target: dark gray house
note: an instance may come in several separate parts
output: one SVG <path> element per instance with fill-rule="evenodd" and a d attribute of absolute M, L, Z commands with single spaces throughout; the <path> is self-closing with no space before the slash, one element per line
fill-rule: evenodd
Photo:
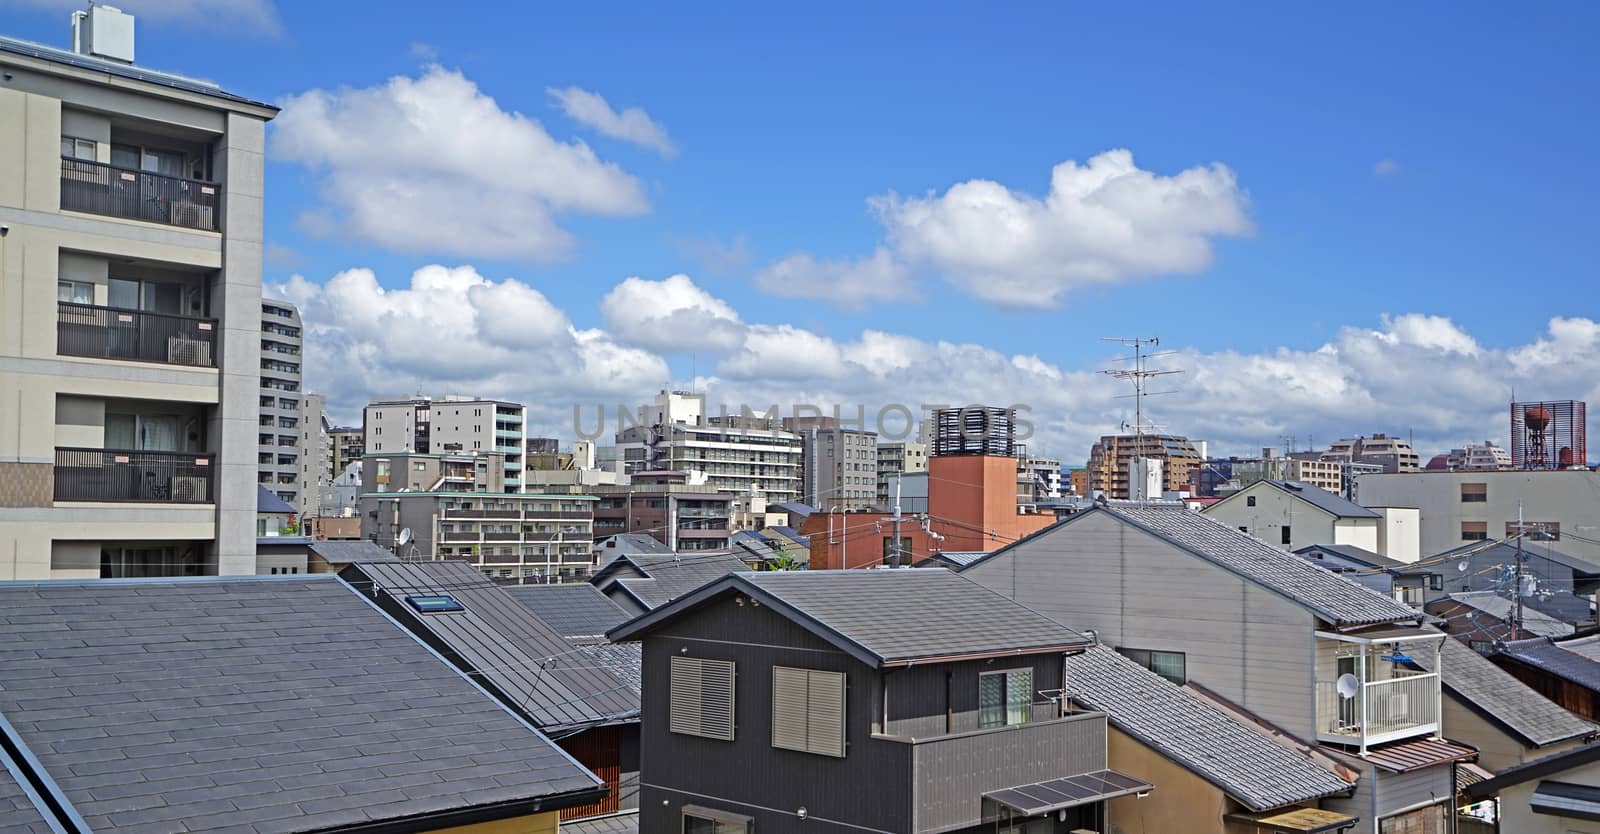
<path fill-rule="evenodd" d="M 630 615 L 637 615 L 660 606 L 727 573 L 754 570 L 737 556 L 730 553 L 680 554 L 669 551 L 665 553 L 620 552 L 597 568 L 588 581 Z"/>
<path fill-rule="evenodd" d="M 1435 656 L 1446 634 L 1421 624 L 1422 612 L 1177 503 L 1109 502 L 999 550 L 962 570 L 961 575 L 1052 618 L 1097 635 L 1098 639 L 1176 683 L 1194 681 L 1296 739 L 1315 744 L 1360 773 L 1351 797 L 1324 800 L 1323 807 L 1361 819 L 1358 831 L 1370 834 L 1446 823 L 1454 790 L 1453 763 L 1475 757 L 1473 749 L 1447 742 L 1441 718 L 1438 674 L 1409 668 L 1402 659 Z"/>
<path fill-rule="evenodd" d="M 642 640 L 644 672 L 640 831 L 733 834 L 838 831 L 922 834 L 1008 830 L 1039 832 L 1103 831 L 1103 804 L 1110 799 L 1151 791 L 1151 784 L 1107 769 L 1107 727 L 1104 713 L 1074 710 L 1064 698 L 1064 657 L 1088 646 L 1086 637 L 943 569 L 731 573 L 611 631 L 614 640 Z"/>
<path fill-rule="evenodd" d="M 1524 605 L 1565 623 L 1580 626 L 1594 622 L 1593 604 L 1595 591 L 1600 588 L 1600 565 L 1561 552 L 1549 542 L 1530 539 L 1523 544 L 1523 581 L 1522 596 Z M 1436 574 L 1442 578 L 1428 584 L 1423 605 L 1431 603 L 1443 595 L 1462 592 L 1495 591 L 1510 598 L 1518 552 L 1514 543 L 1473 542 L 1420 561 L 1417 565 L 1401 569 L 1402 574 Z"/>

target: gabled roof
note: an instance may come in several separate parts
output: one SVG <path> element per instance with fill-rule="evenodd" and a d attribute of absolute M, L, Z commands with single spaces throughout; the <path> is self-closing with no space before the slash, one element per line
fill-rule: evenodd
<path fill-rule="evenodd" d="M 704 554 L 689 553 L 677 554 L 669 551 L 665 554 L 623 554 L 602 566 L 589 581 L 603 592 L 610 593 L 613 587 L 618 587 L 647 609 L 658 607 L 727 573 L 751 571 L 751 567 L 734 554 L 723 552 Z M 631 576 L 635 572 L 641 576 Z"/>
<path fill-rule="evenodd" d="M 1042 536 L 1071 535 L 1071 526 L 1103 512 L 1299 604 L 1336 626 L 1353 626 L 1421 620 L 1421 613 L 1361 584 L 1320 567 L 1178 503 L 1134 502 L 1116 501 L 1071 516 L 1031 536 L 993 552 L 963 570 L 1001 556 Z"/>
<path fill-rule="evenodd" d="M 1447 594 L 1431 602 L 1428 607 L 1432 609 L 1448 609 L 1457 606 L 1464 606 L 1483 613 L 1509 624 L 1514 617 L 1515 603 L 1509 598 L 1501 596 L 1497 591 L 1481 591 L 1459 592 Z M 1549 616 L 1524 603 L 1520 628 L 1524 631 L 1543 637 L 1556 638 L 1573 635 L 1574 626 Z M 1438 616 L 1447 616 L 1441 610 L 1429 611 Z"/>
<path fill-rule="evenodd" d="M 468 563 L 451 561 L 353 563 L 339 574 L 359 590 L 377 598 L 384 609 L 472 676 L 543 729 L 566 729 L 629 719 L 636 716 L 640 701 L 624 682 L 578 657 L 578 647 L 551 629 L 522 604 Z M 407 597 L 448 595 L 465 608 L 458 612 L 422 613 L 406 601 Z"/>
<path fill-rule="evenodd" d="M 763 532 L 771 531 L 772 533 L 790 540 L 794 543 L 803 546 L 809 547 L 809 536 L 800 534 L 793 526 L 785 525 L 776 525 L 764 529 Z"/>
<path fill-rule="evenodd" d="M 94 833 L 239 830 L 256 823 L 281 834 L 323 833 L 390 824 L 430 830 L 582 804 L 604 794 L 600 781 L 336 576 L 269 577 L 0 583 L 0 728 L 22 762 Z"/>
<path fill-rule="evenodd" d="M 650 554 L 672 554 L 674 550 L 647 533 L 619 533 L 596 541 L 595 549 L 606 556 L 617 555 Z"/>
<path fill-rule="evenodd" d="M 1382 518 L 1381 514 L 1350 501 L 1338 495 L 1308 483 L 1289 480 L 1266 480 L 1262 482 L 1280 491 L 1305 501 L 1323 511 L 1338 518 Z"/>
<path fill-rule="evenodd" d="M 1539 747 L 1572 739 L 1597 731 L 1600 727 L 1550 701 L 1460 641 L 1444 640 L 1440 651 L 1442 664 L 1441 682 L 1445 689 L 1482 718 L 1500 727 L 1530 746 Z M 1432 667 L 1432 657 L 1424 651 L 1415 656 L 1415 662 L 1426 671 L 1440 671 Z"/>
<path fill-rule="evenodd" d="M 1514 565 L 1516 558 L 1516 544 L 1502 541 L 1487 545 L 1483 543 L 1470 543 L 1444 552 L 1427 560 L 1431 563 L 1441 560 L 1458 558 L 1467 555 L 1473 555 L 1489 561 L 1500 561 Z M 1545 559 L 1569 568 L 1578 574 L 1600 575 L 1600 565 L 1580 558 L 1568 555 L 1548 546 L 1547 542 L 1526 542 L 1523 548 L 1523 560 Z"/>
<path fill-rule="evenodd" d="M 729 574 L 615 629 L 607 635 L 616 641 L 635 640 L 662 624 L 713 599 L 734 594 L 745 594 L 801 625 L 870 666 L 883 667 L 968 658 L 1019 655 L 1066 651 L 1089 644 L 1087 638 L 993 591 L 943 569 L 904 569 L 896 570 L 854 570 L 747 572 Z"/>
<path fill-rule="evenodd" d="M 4 750 L 0 748 L 0 834 L 62 834 L 66 831 L 55 814 L 39 794 L 27 784 L 21 768 Z"/>
<path fill-rule="evenodd" d="M 389 550 L 371 541 L 353 541 L 320 540 L 310 543 L 309 550 L 329 563 L 342 565 L 354 562 L 389 561 L 398 559 Z"/>
<path fill-rule="evenodd" d="M 261 514 L 294 514 L 296 511 L 294 507 L 273 492 L 258 484 L 257 495 L 257 504 L 256 513 Z"/>
<path fill-rule="evenodd" d="M 504 591 L 561 636 L 570 640 L 601 637 L 608 631 L 628 619 L 628 614 L 592 585 L 587 582 L 502 586 Z"/>
<path fill-rule="evenodd" d="M 1366 567 L 1388 570 L 1400 570 L 1408 567 L 1408 563 L 1398 561 L 1356 546 L 1343 544 L 1314 544 L 1292 551 L 1297 555 L 1308 558 L 1313 558 L 1313 552 L 1320 551 Z"/>
<path fill-rule="evenodd" d="M 1107 647 L 1096 646 L 1066 659 L 1068 695 L 1088 708 L 1105 712 L 1111 725 L 1212 784 L 1253 811 L 1262 811 L 1348 791 L 1353 785 L 1305 755 L 1275 741 L 1239 721 L 1206 700 L 1175 685 Z"/>
<path fill-rule="evenodd" d="M 1579 685 L 1596 692 L 1600 692 L 1600 664 L 1583 654 L 1565 649 L 1546 636 L 1506 642 L 1497 654 Z"/>
<path fill-rule="evenodd" d="M 1591 741 L 1583 745 L 1567 750 L 1558 752 L 1504 769 L 1491 778 L 1467 787 L 1466 794 L 1474 800 L 1479 801 L 1494 797 L 1506 788 L 1595 762 L 1600 760 L 1600 741 Z"/>
<path fill-rule="evenodd" d="M 768 506 L 776 510 L 791 515 L 791 521 L 800 520 L 817 513 L 816 509 L 803 503 L 797 502 L 782 502 Z"/>
<path fill-rule="evenodd" d="M 988 551 L 937 551 L 918 561 L 914 566 L 919 567 L 926 567 L 948 566 L 958 570 L 971 564 L 988 555 Z"/>

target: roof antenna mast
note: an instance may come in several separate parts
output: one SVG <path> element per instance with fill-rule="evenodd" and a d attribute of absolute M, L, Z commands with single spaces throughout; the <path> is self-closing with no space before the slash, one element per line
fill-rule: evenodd
<path fill-rule="evenodd" d="M 1159 337 L 1141 338 L 1113 337 L 1102 337 L 1102 341 L 1117 342 L 1133 350 L 1133 366 L 1103 370 L 1107 375 L 1134 383 L 1134 392 L 1131 396 L 1135 399 L 1135 420 L 1132 427 L 1135 434 L 1134 457 L 1146 457 L 1145 438 L 1146 429 L 1160 429 L 1157 425 L 1145 423 L 1143 413 L 1143 401 L 1146 396 L 1175 393 L 1171 390 L 1154 392 L 1147 391 L 1148 381 L 1155 377 L 1182 373 L 1182 370 L 1162 370 L 1148 368 L 1148 360 L 1156 357 L 1172 355 L 1178 351 L 1149 352 L 1160 345 Z M 1127 361 L 1123 358 L 1115 361 Z M 1132 486 L 1130 477 L 1130 491 Z"/>

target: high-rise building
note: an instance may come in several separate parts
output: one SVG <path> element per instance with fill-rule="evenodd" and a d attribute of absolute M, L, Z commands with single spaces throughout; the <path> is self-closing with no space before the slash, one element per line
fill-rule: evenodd
<path fill-rule="evenodd" d="M 1392 473 L 1416 472 L 1420 470 L 1420 458 L 1407 440 L 1382 433 L 1376 433 L 1368 437 L 1345 438 L 1332 443 L 1327 451 L 1321 454 L 1321 459 L 1329 461 L 1345 461 L 1383 466 L 1383 472 Z"/>
<path fill-rule="evenodd" d="M 297 511 L 302 516 L 332 514 L 324 509 L 332 504 L 331 486 L 334 475 L 333 464 L 333 443 L 329 432 L 331 427 L 326 415 L 326 397 L 320 394 L 306 393 L 302 400 L 300 460 L 300 504 Z"/>
<path fill-rule="evenodd" d="M 0 328 L 0 577 L 22 579 L 238 574 L 255 573 L 264 131 L 278 108 L 225 91 L 214 84 L 133 65 L 133 19 L 112 7 L 95 5 L 74 20 L 102 35 L 74 39 L 78 52 L 0 37 Z"/>
<path fill-rule="evenodd" d="M 783 417 L 782 427 L 800 436 L 802 451 L 802 502 L 818 508 L 837 506 L 847 509 L 863 509 L 872 506 L 877 497 L 878 471 L 877 436 L 875 432 L 844 428 L 835 417 Z"/>
<path fill-rule="evenodd" d="M 1513 468 L 1521 470 L 1560 469 L 1586 466 L 1586 401 L 1559 401 L 1511 403 L 1511 457 Z"/>
<path fill-rule="evenodd" d="M 919 442 L 906 441 L 902 442 L 878 442 L 877 447 L 877 476 L 876 501 L 881 506 L 887 506 L 892 497 L 892 483 L 896 473 L 918 473 L 927 471 L 927 444 Z"/>
<path fill-rule="evenodd" d="M 1156 434 L 1105 435 L 1092 446 L 1087 467 L 1090 490 L 1114 499 L 1125 499 L 1130 497 L 1130 468 L 1135 457 L 1161 461 L 1162 486 L 1165 491 L 1188 490 L 1194 479 L 1194 471 L 1201 466 L 1203 458 L 1195 443 L 1181 436 Z"/>
<path fill-rule="evenodd" d="M 371 400 L 364 410 L 364 451 L 367 455 L 408 451 L 435 454 L 466 452 L 495 452 L 504 456 L 504 488 L 509 494 L 521 491 L 524 456 L 524 406 L 509 402 L 450 396 L 440 398 L 420 397 Z"/>
<path fill-rule="evenodd" d="M 690 473 L 697 483 L 701 480 L 714 492 L 741 494 L 760 492 L 771 502 L 799 500 L 801 489 L 801 439 L 795 433 L 783 430 L 780 418 L 749 414 L 706 417 L 702 396 L 679 391 L 662 391 L 653 404 L 642 409 L 640 424 L 624 428 L 616 434 L 616 444 L 629 473 L 644 471 L 680 471 Z"/>
<path fill-rule="evenodd" d="M 290 303 L 265 299 L 261 304 L 260 375 L 257 476 L 260 484 L 299 511 L 304 512 L 301 496 L 302 408 L 302 327 L 298 310 Z"/>
<path fill-rule="evenodd" d="M 365 452 L 365 441 L 363 428 L 356 426 L 332 426 L 328 431 L 332 448 L 332 469 L 335 478 L 341 476 L 352 463 L 359 463 Z"/>

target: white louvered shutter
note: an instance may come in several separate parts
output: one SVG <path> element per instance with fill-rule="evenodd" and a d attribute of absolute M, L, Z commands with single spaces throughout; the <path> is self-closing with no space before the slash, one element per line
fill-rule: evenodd
<path fill-rule="evenodd" d="M 669 731 L 729 741 L 734 740 L 734 697 L 735 675 L 733 662 L 673 656 L 671 660 L 671 683 L 669 713 Z"/>

